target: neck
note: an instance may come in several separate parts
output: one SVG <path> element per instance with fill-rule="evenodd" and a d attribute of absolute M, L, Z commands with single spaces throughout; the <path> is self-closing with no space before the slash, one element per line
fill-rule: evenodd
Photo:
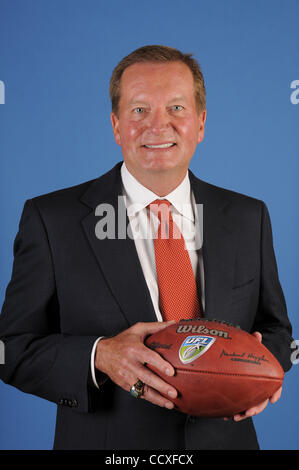
<path fill-rule="evenodd" d="M 150 172 L 149 171 L 142 173 L 137 172 L 127 166 L 128 171 L 130 172 L 139 183 L 160 197 L 163 197 L 167 195 L 177 188 L 181 183 L 185 177 L 187 172 L 188 168 L 183 169 L 183 171 L 177 172 L 168 171 Z"/>

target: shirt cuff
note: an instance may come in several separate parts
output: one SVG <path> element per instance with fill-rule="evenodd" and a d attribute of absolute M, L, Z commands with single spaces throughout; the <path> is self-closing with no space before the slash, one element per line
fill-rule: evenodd
<path fill-rule="evenodd" d="M 106 381 L 107 377 L 106 375 L 102 374 L 103 375 L 103 379 L 100 379 L 100 384 L 98 381 L 96 377 L 95 362 L 95 357 L 96 349 L 98 342 L 105 336 L 100 336 L 102 337 L 98 337 L 93 346 L 91 354 L 91 359 L 90 366 L 92 379 L 94 384 L 98 389 L 100 388 L 99 385 L 101 385 Z M 101 374 L 97 374 L 98 376 Z"/>

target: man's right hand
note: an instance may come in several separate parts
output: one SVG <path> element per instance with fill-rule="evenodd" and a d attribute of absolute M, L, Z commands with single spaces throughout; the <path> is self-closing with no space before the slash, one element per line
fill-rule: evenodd
<path fill-rule="evenodd" d="M 145 364 L 151 365 L 165 375 L 172 376 L 175 372 L 171 364 L 166 361 L 156 352 L 150 349 L 144 345 L 144 341 L 147 336 L 163 329 L 174 321 L 170 322 L 137 323 L 133 326 L 113 337 L 101 339 L 97 345 L 95 360 L 95 367 L 109 376 L 111 380 L 125 390 L 129 392 L 131 388 L 139 379 L 145 384 L 144 391 L 142 398 L 154 404 L 171 409 L 175 406 L 171 400 L 177 397 L 177 392 L 174 388 L 145 366 Z M 162 393 L 169 397 L 169 399 L 165 398 Z"/>

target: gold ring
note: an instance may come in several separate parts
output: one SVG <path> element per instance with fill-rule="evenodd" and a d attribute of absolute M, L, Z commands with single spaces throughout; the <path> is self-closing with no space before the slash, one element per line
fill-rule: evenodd
<path fill-rule="evenodd" d="M 131 387 L 130 392 L 130 394 L 135 398 L 140 398 L 143 394 L 144 390 L 144 386 L 145 384 L 140 380 L 139 380 Z"/>

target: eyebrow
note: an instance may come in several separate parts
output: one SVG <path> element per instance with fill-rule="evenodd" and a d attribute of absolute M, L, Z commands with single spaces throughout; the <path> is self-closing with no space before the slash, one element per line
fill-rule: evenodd
<path fill-rule="evenodd" d="M 186 98 L 182 95 L 178 95 L 176 96 L 170 100 L 169 99 L 170 104 L 171 102 L 180 101 L 186 101 Z"/>
<path fill-rule="evenodd" d="M 135 99 L 129 102 L 129 104 L 130 106 L 135 105 L 142 105 L 147 104 L 146 101 L 139 99 L 141 100 Z"/>
<path fill-rule="evenodd" d="M 130 107 L 131 106 L 136 105 L 146 105 L 148 104 L 146 100 L 142 99 L 135 99 L 129 102 Z M 186 98 L 185 97 L 181 95 L 177 95 L 169 100 L 168 103 L 172 103 L 180 101 L 182 101 L 186 102 Z"/>

